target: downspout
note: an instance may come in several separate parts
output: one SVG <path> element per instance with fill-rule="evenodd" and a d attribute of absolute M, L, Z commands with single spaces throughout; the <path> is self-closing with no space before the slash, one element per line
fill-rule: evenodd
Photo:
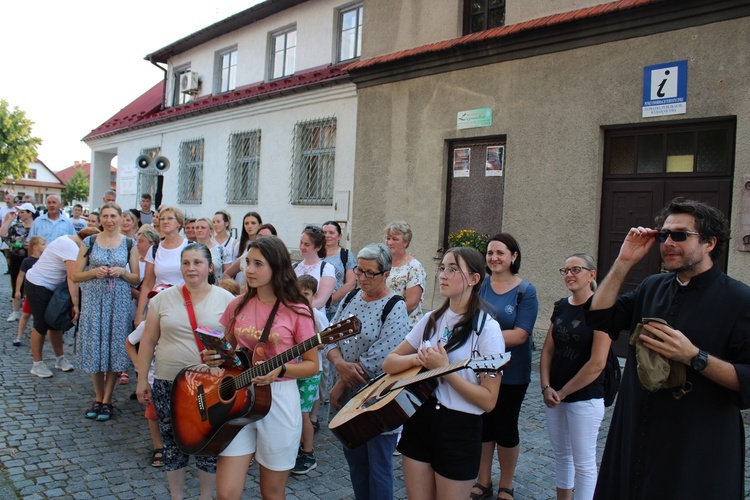
<path fill-rule="evenodd" d="M 164 73 L 162 97 L 161 105 L 161 109 L 165 109 L 167 85 L 168 68 L 164 68 L 160 66 L 157 62 L 152 59 L 148 59 L 152 64 L 163 71 Z"/>

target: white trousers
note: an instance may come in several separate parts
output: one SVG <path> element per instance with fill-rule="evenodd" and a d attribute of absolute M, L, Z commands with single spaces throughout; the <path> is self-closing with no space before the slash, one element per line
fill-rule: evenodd
<path fill-rule="evenodd" d="M 547 427 L 555 458 L 556 487 L 562 489 L 575 489 L 575 500 L 590 500 L 593 496 L 597 480 L 596 449 L 598 433 L 604 413 L 603 398 L 583 401 L 568 403 L 563 402 L 554 408 L 546 408 Z"/>

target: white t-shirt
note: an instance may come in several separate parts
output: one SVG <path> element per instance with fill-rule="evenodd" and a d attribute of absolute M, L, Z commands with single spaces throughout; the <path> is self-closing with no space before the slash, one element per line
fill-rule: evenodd
<path fill-rule="evenodd" d="M 332 264 L 328 263 L 324 266 L 321 275 L 321 265 L 326 261 L 320 260 L 318 262 L 312 265 L 306 265 L 303 260 L 295 266 L 294 270 L 297 277 L 305 275 L 309 275 L 315 278 L 318 282 L 317 289 L 319 289 L 322 278 L 327 277 L 331 277 L 335 281 L 335 269 Z M 325 305 L 320 309 L 325 311 Z"/>
<path fill-rule="evenodd" d="M 315 322 L 315 329 L 316 333 L 320 333 L 331 325 L 324 311 L 317 309 L 313 309 L 314 318 Z M 323 348 L 318 348 L 319 368 L 320 372 L 323 368 Z"/>
<path fill-rule="evenodd" d="M 499 324 L 488 315 L 482 331 L 478 336 L 472 333 L 467 341 L 460 347 L 448 352 L 449 363 L 453 363 L 484 354 L 496 354 L 505 352 L 505 345 Z M 453 410 L 471 414 L 483 414 L 484 410 L 466 401 L 449 383 L 439 382 L 434 394 L 441 404 Z M 453 327 L 462 317 L 449 309 L 438 319 L 435 332 L 429 339 L 433 347 L 437 345 L 438 338 L 442 340 L 444 346 L 447 342 L 452 332 Z M 406 337 L 406 341 L 417 350 L 421 346 L 424 329 L 429 319 L 429 313 L 422 318 Z M 474 384 L 479 384 L 481 380 L 477 378 L 471 369 L 462 369 L 457 373 L 463 378 Z"/>
<path fill-rule="evenodd" d="M 161 292 L 150 300 L 148 316 L 155 315 L 159 319 L 160 335 L 156 351 L 155 378 L 163 380 L 173 380 L 184 367 L 194 364 L 201 364 L 201 360 L 183 297 L 182 287 L 174 286 Z M 223 332 L 224 328 L 219 321 L 227 306 L 235 297 L 225 290 L 214 286 L 209 294 L 201 302 L 193 304 L 197 325 L 211 328 Z"/>
<path fill-rule="evenodd" d="M 181 252 L 188 243 L 188 239 L 183 239 L 181 244 L 176 249 L 170 249 L 164 248 L 162 244 L 157 248 L 155 260 L 153 254 L 153 248 L 149 248 L 145 259 L 147 263 L 153 264 L 156 278 L 154 285 L 164 284 L 179 285 L 183 284 L 184 280 L 181 271 Z"/>
<path fill-rule="evenodd" d="M 38 286 L 42 286 L 52 291 L 67 279 L 66 261 L 76 261 L 80 247 L 68 235 L 57 238 L 48 244 L 39 259 L 31 269 L 26 273 L 25 277 L 32 283 Z"/>
<path fill-rule="evenodd" d="M 237 239 L 230 235 L 228 239 L 224 243 L 220 243 L 216 241 L 215 237 L 212 237 L 212 241 L 223 248 L 224 252 L 227 256 L 227 260 L 230 264 L 235 260 L 236 256 L 235 246 L 236 248 Z"/>

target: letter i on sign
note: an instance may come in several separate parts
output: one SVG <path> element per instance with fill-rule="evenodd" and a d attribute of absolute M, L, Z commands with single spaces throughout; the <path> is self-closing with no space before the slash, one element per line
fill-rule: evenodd
<path fill-rule="evenodd" d="M 672 67 L 656 69 L 652 71 L 651 80 L 651 100 L 673 98 L 677 97 L 678 89 L 678 69 L 677 65 Z"/>

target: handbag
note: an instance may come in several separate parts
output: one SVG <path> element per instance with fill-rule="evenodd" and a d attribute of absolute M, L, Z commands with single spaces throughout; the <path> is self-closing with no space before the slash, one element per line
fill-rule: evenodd
<path fill-rule="evenodd" d="M 69 292 L 67 279 L 54 290 L 51 300 L 47 306 L 45 313 L 44 318 L 50 330 L 56 330 L 65 332 L 74 326 L 72 309 L 73 305 L 72 299 Z"/>

